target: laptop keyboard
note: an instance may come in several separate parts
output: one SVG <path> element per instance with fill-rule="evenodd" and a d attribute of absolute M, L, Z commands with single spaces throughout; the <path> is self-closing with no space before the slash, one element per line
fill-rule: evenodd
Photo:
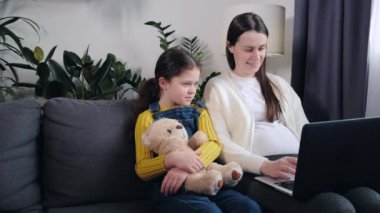
<path fill-rule="evenodd" d="M 275 184 L 285 188 L 291 191 L 293 190 L 294 182 L 294 180 L 289 180 L 291 181 L 287 181 L 279 182 L 275 183 Z"/>

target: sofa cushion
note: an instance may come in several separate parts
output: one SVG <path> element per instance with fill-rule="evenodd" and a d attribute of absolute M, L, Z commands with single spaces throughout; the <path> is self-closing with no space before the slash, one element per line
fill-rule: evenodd
<path fill-rule="evenodd" d="M 41 117 L 41 109 L 39 104 L 33 99 L 20 99 L 22 100 L 13 101 L 0 104 L 0 212 L 9 212 L 25 210 L 40 209 L 41 196 L 40 194 L 38 164 L 39 157 L 38 154 L 38 139 Z"/>
<path fill-rule="evenodd" d="M 44 176 L 44 204 L 49 207 L 55 207 L 75 205 L 80 205 L 97 202 L 112 202 L 139 199 L 145 196 L 144 186 L 135 173 L 134 167 L 135 161 L 135 156 L 133 135 L 135 119 L 133 112 L 134 101 L 130 100 L 107 101 L 101 100 L 95 101 L 79 100 L 64 98 L 58 98 L 47 101 L 43 108 L 44 114 Z"/>
<path fill-rule="evenodd" d="M 85 205 L 69 207 L 53 208 L 47 209 L 46 213 L 126 213 L 130 212 L 137 213 L 149 213 L 154 212 L 154 210 L 151 202 L 147 200 L 140 200 L 138 201 L 127 202 L 105 203 L 100 203 Z"/>

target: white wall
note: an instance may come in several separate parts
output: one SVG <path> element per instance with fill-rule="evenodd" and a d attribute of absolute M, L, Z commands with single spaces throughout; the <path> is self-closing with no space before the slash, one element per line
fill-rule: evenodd
<path fill-rule="evenodd" d="M 46 53 L 55 45 L 59 45 L 53 58 L 61 62 L 63 50 L 69 50 L 81 55 L 89 44 L 90 46 L 90 55 L 97 60 L 105 57 L 108 52 L 114 53 L 121 60 L 128 63 L 129 67 L 135 70 L 140 70 L 143 77 L 152 77 L 156 59 L 162 51 L 159 46 L 158 34 L 152 26 L 143 25 L 147 20 L 160 21 L 164 24 L 171 24 L 171 29 L 176 30 L 175 37 L 189 37 L 198 36 L 203 44 L 207 45 L 207 49 L 210 53 L 205 67 L 203 76 L 208 74 L 212 71 L 223 71 L 228 70 L 226 59 L 220 49 L 220 42 L 223 42 L 221 28 L 225 8 L 230 5 L 253 3 L 265 3 L 283 5 L 286 10 L 285 41 L 285 55 L 268 59 L 267 67 L 269 72 L 276 73 L 290 80 L 291 64 L 294 8 L 294 0 L 194 0 L 190 1 L 178 0 L 52 0 L 13 0 L 8 2 L 0 10 L 1 16 L 21 16 L 30 18 L 38 23 L 41 27 L 40 40 L 35 36 L 27 36 L 33 34 L 29 31 L 21 32 L 25 35 L 25 43 L 27 47 L 41 46 Z M 20 80 L 34 82 L 37 78 L 29 71 L 25 71 Z"/>

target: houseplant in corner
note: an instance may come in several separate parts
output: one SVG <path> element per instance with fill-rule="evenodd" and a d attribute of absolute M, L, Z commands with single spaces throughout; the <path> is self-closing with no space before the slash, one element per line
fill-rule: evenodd
<path fill-rule="evenodd" d="M 89 49 L 88 47 L 81 58 L 76 53 L 69 51 L 64 51 L 63 56 L 63 62 L 64 66 L 60 65 L 58 62 L 51 58 L 54 53 L 56 46 L 50 50 L 50 52 L 44 60 L 44 52 L 41 48 L 37 47 L 33 50 L 23 46 L 23 53 L 28 62 L 27 64 L 17 63 L 10 63 L 9 66 L 16 68 L 26 69 L 35 71 L 39 78 L 36 83 L 29 83 L 19 82 L 15 86 L 24 87 L 34 87 L 36 96 L 41 96 L 47 99 L 55 97 L 69 97 L 77 99 L 121 99 L 126 92 L 131 89 L 135 91 L 140 83 L 143 79 L 138 75 L 134 73 L 129 69 L 111 53 L 108 53 L 105 60 L 100 59 L 95 63 L 89 54 Z M 129 88 L 125 88 L 125 84 L 129 84 Z"/>
<path fill-rule="evenodd" d="M 0 58 L 0 102 L 4 100 L 4 94 L 10 96 L 14 99 L 18 98 L 13 86 L 8 84 L 17 84 L 19 80 L 18 75 L 16 71 L 12 66 L 7 66 L 10 64 L 6 58 L 7 54 L 14 55 L 23 59 L 22 49 L 23 47 L 22 42 L 22 37 L 14 32 L 11 28 L 13 24 L 19 23 L 23 23 L 27 26 L 31 28 L 39 38 L 39 32 L 38 34 L 39 26 L 37 23 L 30 19 L 18 16 L 11 16 L 7 17 L 0 17 L 0 49 L 1 53 Z M 4 3 L 4 1 L 0 1 L 0 4 Z"/>

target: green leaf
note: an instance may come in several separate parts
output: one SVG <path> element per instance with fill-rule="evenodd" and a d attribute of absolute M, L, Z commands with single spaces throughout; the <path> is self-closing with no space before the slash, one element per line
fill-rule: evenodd
<path fill-rule="evenodd" d="M 167 37 L 174 33 L 176 31 L 174 30 L 172 31 L 171 31 L 167 33 L 163 34 L 166 36 L 164 37 Z"/>
<path fill-rule="evenodd" d="M 58 81 L 51 81 L 44 87 L 43 94 L 44 98 L 48 99 L 58 97 L 63 97 L 67 96 L 67 92 L 65 86 L 65 85 Z"/>
<path fill-rule="evenodd" d="M 36 70 L 35 68 L 30 66 L 31 65 L 26 64 L 14 63 L 8 63 L 7 65 L 10 67 L 22 68 L 23 69 Z"/>
<path fill-rule="evenodd" d="M 89 55 L 86 55 L 82 57 L 82 64 L 83 62 L 82 67 L 84 68 L 88 68 L 92 66 L 94 62 Z"/>
<path fill-rule="evenodd" d="M 0 92 L 3 91 L 4 91 L 6 95 L 10 95 L 11 96 L 13 100 L 17 99 L 17 95 L 15 91 L 10 87 L 6 86 L 0 86 Z M 0 100 L 0 102 L 2 101 L 4 100 Z"/>
<path fill-rule="evenodd" d="M 44 56 L 44 53 L 42 49 L 38 46 L 36 46 L 34 50 L 34 57 L 37 61 L 37 63 L 38 63 L 43 60 Z"/>
<path fill-rule="evenodd" d="M 10 19 L 7 21 L 3 22 L 0 26 L 5 26 L 9 24 L 13 23 L 20 19 L 19 17 L 5 17 L 0 19 L 1 21 L 5 19 Z"/>
<path fill-rule="evenodd" d="M 38 64 L 38 62 L 34 56 L 34 52 L 30 49 L 26 47 L 23 47 L 22 50 L 23 55 L 26 59 L 29 62 L 36 65 Z"/>
<path fill-rule="evenodd" d="M 201 100 L 203 96 L 205 87 L 208 82 L 211 78 L 215 77 L 221 74 L 220 72 L 213 72 L 208 76 L 207 76 L 205 80 L 200 84 L 196 92 L 195 98 L 193 99 L 193 103 L 195 103 Z"/>
<path fill-rule="evenodd" d="M 168 25 L 166 26 L 161 28 L 162 31 L 164 31 L 170 27 L 172 25 Z"/>
<path fill-rule="evenodd" d="M 22 54 L 21 50 L 20 50 L 16 47 L 10 44 L 6 43 L 2 43 L 2 44 L 5 48 L 5 50 L 9 50 L 20 56 L 22 56 Z"/>
<path fill-rule="evenodd" d="M 94 81 L 92 86 L 97 85 L 107 76 L 111 69 L 112 63 L 112 56 L 109 54 L 108 54 L 106 59 L 102 65 L 97 72 L 95 76 L 95 81 Z"/>
<path fill-rule="evenodd" d="M 63 68 L 62 68 L 60 64 L 52 59 L 51 58 L 48 62 L 48 64 L 51 70 L 51 73 L 53 77 L 53 79 L 58 81 L 64 84 L 66 89 L 69 91 L 74 92 L 76 88 L 74 84 Z"/>
<path fill-rule="evenodd" d="M 0 26 L 5 26 L 9 24 L 11 24 L 19 20 L 24 22 L 30 26 L 35 32 L 39 37 L 38 29 L 39 31 L 39 25 L 35 22 L 32 20 L 28 18 L 17 16 L 8 16 L 10 17 L 6 17 L 0 18 L 0 22 L 1 21 L 8 19 L 10 20 L 3 22 Z"/>
<path fill-rule="evenodd" d="M 42 63 L 40 63 L 37 67 L 37 74 L 41 80 L 42 79 L 45 82 L 47 82 L 50 75 L 50 69 L 48 65 L 44 62 Z"/>
<path fill-rule="evenodd" d="M 144 23 L 146 25 L 154 26 L 157 26 L 157 23 L 153 21 L 149 21 Z"/>
<path fill-rule="evenodd" d="M 173 39 L 173 40 L 166 43 L 169 45 L 177 39 Z"/>
<path fill-rule="evenodd" d="M 35 95 L 39 97 L 42 97 L 44 92 L 44 89 L 48 82 L 44 82 L 42 79 L 38 79 L 35 84 Z"/>
<path fill-rule="evenodd" d="M 49 59 L 51 59 L 54 53 L 57 46 L 56 44 L 49 52 L 45 60 L 46 63 Z"/>
<path fill-rule="evenodd" d="M 162 48 L 165 52 L 168 48 L 168 46 L 166 44 L 160 44 L 161 50 Z"/>
<path fill-rule="evenodd" d="M 0 31 L 2 35 L 3 43 L 10 47 L 12 47 L 14 46 L 10 44 L 5 42 L 5 36 L 9 36 L 16 44 L 20 50 L 22 49 L 22 45 L 21 42 L 20 37 L 19 37 L 10 30 L 7 28 L 3 26 L 1 26 L 0 29 Z M 11 49 L 18 49 L 14 47 L 14 48 Z"/>
<path fill-rule="evenodd" d="M 80 57 L 76 54 L 73 52 L 68 51 L 64 51 L 63 56 L 63 61 L 67 72 L 72 76 L 79 78 L 80 75 L 82 70 L 82 61 Z"/>
<path fill-rule="evenodd" d="M 1 61 L 3 61 L 4 65 L 2 64 L 0 64 L 2 72 L 3 70 L 4 72 L 6 70 L 5 66 L 8 66 L 9 68 L 10 69 L 15 81 L 18 82 L 18 75 L 16 71 L 13 67 L 9 65 L 8 61 L 7 61 L 4 59 L 0 58 Z"/>
<path fill-rule="evenodd" d="M 9 63 L 5 60 L 1 58 L 0 59 L 1 60 L 8 66 L 11 71 L 12 74 L 14 78 L 14 81 L 17 82 L 19 81 L 18 73 L 17 72 L 14 68 L 14 67 L 9 65 Z"/>

